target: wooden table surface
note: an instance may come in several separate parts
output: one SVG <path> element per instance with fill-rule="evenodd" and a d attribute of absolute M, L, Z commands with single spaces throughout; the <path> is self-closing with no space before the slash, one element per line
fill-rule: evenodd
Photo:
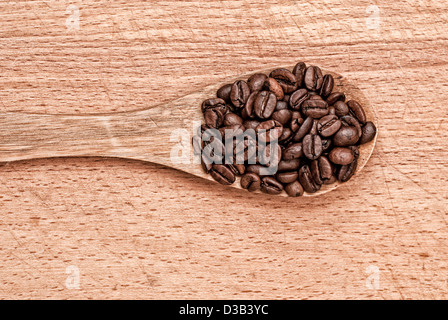
<path fill-rule="evenodd" d="M 227 77 L 265 68 L 289 65 L 302 60 L 342 74 L 361 88 L 379 117 L 377 146 L 366 168 L 349 183 L 322 197 L 293 199 L 273 198 L 230 189 L 160 165 L 117 159 L 93 158 L 61 158 L 6 163 L 0 170 L 0 298 L 129 299 L 399 299 L 448 298 L 448 183 L 448 69 L 447 46 L 448 8 L 445 1 L 285 1 L 183 1 L 93 0 L 75 1 L 49 0 L 45 1 L 1 1 L 0 6 L 0 111 L 55 113 L 88 113 L 126 111 L 167 102 Z"/>

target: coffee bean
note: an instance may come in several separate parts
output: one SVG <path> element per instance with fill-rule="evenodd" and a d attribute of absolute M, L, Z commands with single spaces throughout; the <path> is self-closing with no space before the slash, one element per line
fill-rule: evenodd
<path fill-rule="evenodd" d="M 276 109 L 274 110 L 278 111 L 288 109 L 288 105 L 289 105 L 287 102 L 283 101 L 277 101 Z"/>
<path fill-rule="evenodd" d="M 230 95 L 232 87 L 232 84 L 227 84 L 218 89 L 217 93 L 217 97 L 224 100 L 227 103 L 231 103 Z"/>
<path fill-rule="evenodd" d="M 329 110 L 328 114 L 331 115 L 335 115 L 335 110 L 334 106 L 331 106 L 327 109 Z"/>
<path fill-rule="evenodd" d="M 335 147 L 329 154 L 329 159 L 332 163 L 342 165 L 347 165 L 354 161 L 354 155 L 353 151 L 348 148 L 339 147 Z"/>
<path fill-rule="evenodd" d="M 202 154 L 201 159 L 201 165 L 203 170 L 207 173 L 209 173 L 212 168 L 213 165 L 212 160 L 211 160 L 204 154 Z"/>
<path fill-rule="evenodd" d="M 323 117 L 318 121 L 317 130 L 320 135 L 324 137 L 328 137 L 331 136 L 337 132 L 340 128 L 342 124 L 338 117 L 334 115 L 328 115 Z"/>
<path fill-rule="evenodd" d="M 342 126 L 333 137 L 333 142 L 335 146 L 350 146 L 356 144 L 359 138 L 357 129 L 355 127 L 349 126 Z"/>
<path fill-rule="evenodd" d="M 340 92 L 335 92 L 331 94 L 330 94 L 328 98 L 326 100 L 328 104 L 329 105 L 331 106 L 332 105 L 338 101 L 346 102 L 345 101 L 346 98 L 344 93 Z"/>
<path fill-rule="evenodd" d="M 362 144 L 372 141 L 375 136 L 377 131 L 375 126 L 372 122 L 368 121 L 362 128 L 362 135 L 359 141 L 360 144 Z"/>
<path fill-rule="evenodd" d="M 235 175 L 226 165 L 218 164 L 213 164 L 211 169 L 210 171 L 210 175 L 218 182 L 224 185 L 230 185 L 234 183 L 235 179 Z"/>
<path fill-rule="evenodd" d="M 317 91 L 321 88 L 323 81 L 323 76 L 320 68 L 316 66 L 311 66 L 306 69 L 304 80 L 305 85 L 307 89 L 313 91 Z"/>
<path fill-rule="evenodd" d="M 275 120 L 268 120 L 263 122 L 262 122 L 257 126 L 256 131 L 258 133 L 258 137 L 259 141 L 264 142 L 269 142 L 272 140 L 279 140 L 277 139 L 281 136 L 283 129 L 283 127 L 281 123 Z"/>
<path fill-rule="evenodd" d="M 255 130 L 256 128 L 260 123 L 258 120 L 247 120 L 243 122 L 243 126 L 247 129 L 251 129 Z"/>
<path fill-rule="evenodd" d="M 237 125 L 241 125 L 243 124 L 243 120 L 241 117 L 234 113 L 227 113 L 224 118 L 224 125 L 227 126 Z"/>
<path fill-rule="evenodd" d="M 333 166 L 329 160 L 326 157 L 322 156 L 317 159 L 318 160 L 313 160 L 311 163 L 311 170 L 312 176 L 315 182 L 319 184 L 323 184 L 333 176 Z"/>
<path fill-rule="evenodd" d="M 287 184 L 284 188 L 285 192 L 291 197 L 297 197 L 302 196 L 304 191 L 302 186 L 299 181 L 295 180 L 297 181 L 291 182 L 293 183 Z"/>
<path fill-rule="evenodd" d="M 297 159 L 287 160 L 281 160 L 278 164 L 278 171 L 281 172 L 290 171 L 294 171 L 298 169 L 300 165 L 301 161 L 299 158 L 295 158 Z"/>
<path fill-rule="evenodd" d="M 305 75 L 306 68 L 306 64 L 303 62 L 298 62 L 293 69 L 292 73 L 296 76 L 297 83 L 298 87 L 302 86 L 304 77 Z"/>
<path fill-rule="evenodd" d="M 358 133 L 358 137 L 360 138 L 362 134 L 362 129 L 360 124 L 356 118 L 349 116 L 344 116 L 340 118 L 340 119 L 343 126 L 351 126 L 355 127 Z"/>
<path fill-rule="evenodd" d="M 322 139 L 322 152 L 325 152 L 331 147 L 332 143 L 331 139 Z"/>
<path fill-rule="evenodd" d="M 274 195 L 279 194 L 283 191 L 283 185 L 272 177 L 263 177 L 261 183 L 261 191 L 265 192 L 266 193 Z"/>
<path fill-rule="evenodd" d="M 242 164 L 246 162 L 250 164 L 255 164 L 256 162 L 257 150 L 257 144 L 255 139 L 245 139 L 236 143 L 235 144 L 233 151 L 233 153 L 235 160 L 234 162 L 238 164 Z"/>
<path fill-rule="evenodd" d="M 353 176 L 356 171 L 357 167 L 357 159 L 356 159 L 350 163 L 351 164 L 341 166 L 338 173 L 337 179 L 342 182 L 346 182 L 347 181 Z"/>
<path fill-rule="evenodd" d="M 322 86 L 320 90 L 320 96 L 324 99 L 326 99 L 331 93 L 333 89 L 334 85 L 334 79 L 332 75 L 328 74 L 326 74 L 323 78 Z"/>
<path fill-rule="evenodd" d="M 335 114 L 339 117 L 341 117 L 349 114 L 349 109 L 345 102 L 341 101 L 336 101 L 333 106 L 334 106 L 335 110 Z"/>
<path fill-rule="evenodd" d="M 224 100 L 219 98 L 214 98 L 212 99 L 208 99 L 203 102 L 201 108 L 203 113 L 205 113 L 207 110 L 212 109 L 218 110 L 223 114 L 225 114 L 227 109 L 226 104 Z"/>
<path fill-rule="evenodd" d="M 282 157 L 283 160 L 289 160 L 296 159 L 300 158 L 303 154 L 302 145 L 302 143 L 295 143 L 288 146 L 288 147 L 283 150 Z"/>
<path fill-rule="evenodd" d="M 366 120 L 366 116 L 364 111 L 360 104 L 356 101 L 355 100 L 351 100 L 347 102 L 347 107 L 348 105 L 350 115 L 358 120 L 361 124 L 365 124 Z"/>
<path fill-rule="evenodd" d="M 307 134 L 303 139 L 302 145 L 303 151 L 303 153 L 308 159 L 313 160 L 319 158 L 322 153 L 322 143 L 321 139 L 319 135 L 311 134 Z"/>
<path fill-rule="evenodd" d="M 230 96 L 232 104 L 237 108 L 242 108 L 246 102 L 250 94 L 250 90 L 246 82 L 242 80 L 237 80 L 232 86 Z"/>
<path fill-rule="evenodd" d="M 232 171 L 234 175 L 239 176 L 243 175 L 245 172 L 245 165 L 243 164 L 227 164 L 228 168 Z"/>
<path fill-rule="evenodd" d="M 242 189 L 246 189 L 251 192 L 255 191 L 259 189 L 260 189 L 261 183 L 261 178 L 255 173 L 253 173 L 249 172 L 251 173 L 247 173 L 242 176 L 240 181 Z"/>
<path fill-rule="evenodd" d="M 284 110 L 275 111 L 272 115 L 272 119 L 277 121 L 283 125 L 283 126 L 287 124 L 291 119 L 292 115 L 291 111 L 286 109 L 282 109 Z"/>
<path fill-rule="evenodd" d="M 248 79 L 247 83 L 251 91 L 251 92 L 260 91 L 263 89 L 264 84 L 268 77 L 265 74 L 257 73 L 253 75 Z"/>
<path fill-rule="evenodd" d="M 251 164 L 246 167 L 246 173 L 254 173 L 258 175 L 259 176 L 263 176 L 263 171 L 267 169 L 267 167 L 259 164 Z"/>
<path fill-rule="evenodd" d="M 256 92 L 252 92 L 249 96 L 241 112 L 241 114 L 242 118 L 246 119 L 251 118 L 255 118 L 256 115 L 255 114 L 254 104 L 259 92 L 257 90 Z"/>
<path fill-rule="evenodd" d="M 277 100 L 283 100 L 284 96 L 284 93 L 282 88 L 280 84 L 273 78 L 269 78 L 265 80 L 264 87 L 271 92 L 276 96 Z"/>
<path fill-rule="evenodd" d="M 310 169 L 308 165 L 303 165 L 299 170 L 299 181 L 305 191 L 309 193 L 314 193 L 318 191 L 321 187 L 322 186 L 313 180 Z"/>
<path fill-rule="evenodd" d="M 223 124 L 224 118 L 223 114 L 217 109 L 207 109 L 204 114 L 205 124 L 211 128 L 217 128 Z"/>
<path fill-rule="evenodd" d="M 269 76 L 269 77 L 273 78 L 279 83 L 282 88 L 284 93 L 290 93 L 296 90 L 298 86 L 296 76 L 288 70 L 286 69 L 280 68 L 280 69 L 273 70 Z"/>
<path fill-rule="evenodd" d="M 289 101 L 289 105 L 290 105 L 292 109 L 296 110 L 300 110 L 303 102 L 309 99 L 309 94 L 307 90 L 305 89 L 299 89 L 292 94 Z"/>
<path fill-rule="evenodd" d="M 293 133 L 291 129 L 283 127 L 283 130 L 281 135 L 278 139 L 279 142 L 286 143 L 286 141 L 288 141 L 292 139 L 293 135 Z"/>
<path fill-rule="evenodd" d="M 294 182 L 298 177 L 298 172 L 296 171 L 292 171 L 288 172 L 281 172 L 276 174 L 276 180 L 282 183 L 287 184 Z"/>
<path fill-rule="evenodd" d="M 318 119 L 328 114 L 329 110 L 328 109 L 328 104 L 324 101 L 322 100 L 311 99 L 304 101 L 302 105 L 302 112 L 305 116 Z"/>
<path fill-rule="evenodd" d="M 254 105 L 254 111 L 256 115 L 257 116 L 262 119 L 267 119 L 271 116 L 275 109 L 277 103 L 277 99 L 275 95 L 271 92 L 267 91 L 263 91 L 259 92 L 255 100 Z"/>
<path fill-rule="evenodd" d="M 277 166 L 280 161 L 281 161 L 282 155 L 282 150 L 279 144 L 268 144 L 260 153 L 260 161 L 259 159 L 260 164 L 265 165 L 272 167 Z M 259 144 L 259 148 L 261 147 Z"/>
<path fill-rule="evenodd" d="M 290 96 L 291 95 L 287 95 L 285 94 L 283 99 L 282 100 L 282 101 L 287 103 L 288 104 L 289 104 Z"/>
<path fill-rule="evenodd" d="M 310 117 L 307 117 L 300 126 L 295 135 L 293 139 L 295 141 L 301 141 L 305 135 L 306 135 L 310 132 L 312 128 L 314 123 L 314 119 Z"/>

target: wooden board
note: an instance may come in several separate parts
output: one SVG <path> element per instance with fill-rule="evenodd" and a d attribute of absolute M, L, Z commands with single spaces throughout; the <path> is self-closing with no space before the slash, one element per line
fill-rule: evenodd
<path fill-rule="evenodd" d="M 320 198 L 279 199 L 232 190 L 163 166 L 135 161 L 97 158 L 67 158 L 32 160 L 5 164 L 0 169 L 0 298 L 171 299 L 179 298 L 240 299 L 419 299 L 448 298 L 448 227 L 447 94 L 448 90 L 447 35 L 448 10 L 444 1 L 419 2 L 359 1 L 150 1 L 3 1 L 0 5 L 0 111 L 55 113 L 87 113 L 128 111 L 169 101 L 227 77 L 304 60 L 353 79 L 374 107 L 379 119 L 379 137 L 374 155 L 356 180 Z M 79 8 L 79 29 L 75 20 Z"/>

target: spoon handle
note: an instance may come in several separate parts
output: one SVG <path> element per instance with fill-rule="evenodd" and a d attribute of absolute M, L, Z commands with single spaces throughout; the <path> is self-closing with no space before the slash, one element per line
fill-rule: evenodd
<path fill-rule="evenodd" d="M 148 109 L 121 113 L 81 115 L 30 114 L 9 112 L 0 113 L 0 162 L 53 157 L 82 156 L 99 156 L 129 158 L 167 164 L 170 158 L 170 134 L 173 128 L 183 127 L 182 116 L 172 109 L 168 111 L 160 106 Z"/>

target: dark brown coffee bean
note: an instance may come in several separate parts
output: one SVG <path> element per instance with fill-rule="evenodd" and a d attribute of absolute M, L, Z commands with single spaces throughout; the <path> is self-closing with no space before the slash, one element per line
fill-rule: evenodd
<path fill-rule="evenodd" d="M 298 172 L 296 171 L 291 171 L 289 172 L 280 172 L 276 174 L 276 177 L 277 181 L 282 182 L 280 183 L 288 184 L 293 182 L 297 180 L 298 176 Z"/>
<path fill-rule="evenodd" d="M 340 128 L 342 124 L 338 117 L 334 115 L 328 115 L 323 117 L 318 121 L 317 130 L 320 135 L 324 137 L 328 137 L 331 136 L 337 132 Z"/>
<path fill-rule="evenodd" d="M 318 191 L 321 187 L 322 186 L 313 180 L 310 169 L 308 165 L 303 165 L 299 170 L 299 181 L 305 191 L 309 193 L 314 193 Z"/>
<path fill-rule="evenodd" d="M 338 173 L 337 178 L 339 181 L 344 182 L 348 181 L 355 173 L 357 168 L 357 165 L 358 163 L 356 158 L 354 161 L 347 165 L 345 165 L 341 166 Z"/>
<path fill-rule="evenodd" d="M 274 195 L 279 194 L 283 191 L 283 185 L 272 177 L 263 177 L 261 183 L 261 187 L 260 187 L 263 192 Z"/>
<path fill-rule="evenodd" d="M 284 109 L 282 110 L 276 111 L 273 113 L 271 118 L 274 120 L 278 121 L 280 123 L 284 126 L 285 125 L 290 121 L 292 116 L 292 112 L 290 110 Z"/>
<path fill-rule="evenodd" d="M 247 129 L 245 130 L 251 129 L 255 130 L 256 128 L 260 123 L 258 120 L 247 120 L 243 122 L 243 126 Z"/>
<path fill-rule="evenodd" d="M 349 109 L 345 102 L 341 101 L 336 101 L 333 106 L 334 106 L 335 110 L 335 114 L 339 117 L 341 117 L 349 114 Z"/>
<path fill-rule="evenodd" d="M 201 108 L 203 113 L 207 112 L 206 111 L 206 110 L 213 109 L 218 110 L 223 114 L 225 114 L 227 109 L 226 104 L 224 100 L 219 98 L 215 98 L 211 99 L 208 99 L 203 102 Z"/>
<path fill-rule="evenodd" d="M 293 69 L 293 72 L 292 72 L 296 77 L 298 87 L 302 86 L 304 77 L 305 75 L 306 68 L 306 64 L 303 62 L 298 62 Z"/>
<path fill-rule="evenodd" d="M 290 140 L 291 140 L 293 136 L 292 137 L 293 133 L 292 130 L 288 128 L 283 127 L 283 130 L 281 135 L 278 139 L 279 142 L 285 143 Z"/>
<path fill-rule="evenodd" d="M 283 160 L 289 160 L 296 159 L 300 158 L 303 154 L 302 145 L 302 143 L 295 143 L 288 146 L 288 147 L 283 150 L 282 157 Z"/>
<path fill-rule="evenodd" d="M 338 101 L 346 102 L 345 101 L 346 98 L 344 93 L 340 92 L 335 92 L 331 94 L 330 95 L 326 100 L 328 104 L 329 105 L 331 106 L 332 105 Z"/>
<path fill-rule="evenodd" d="M 318 158 L 320 159 L 314 160 L 312 161 L 310 166 L 313 179 L 319 184 L 323 184 L 332 177 L 333 173 L 333 166 L 329 160 L 326 157 L 322 156 Z"/>
<path fill-rule="evenodd" d="M 327 113 L 330 115 L 335 115 L 335 108 L 332 106 L 328 108 L 329 112 Z"/>
<path fill-rule="evenodd" d="M 245 128 L 243 125 L 239 124 L 235 124 L 233 125 L 229 125 L 219 128 L 219 131 L 223 140 L 230 139 L 232 139 L 234 137 L 242 137 L 242 136 L 245 132 Z"/>
<path fill-rule="evenodd" d="M 269 142 L 273 140 L 279 140 L 277 139 L 281 136 L 283 129 L 283 127 L 281 123 L 275 120 L 269 120 L 262 122 L 257 126 L 256 131 L 257 132 L 259 141 L 264 142 Z"/>
<path fill-rule="evenodd" d="M 331 147 L 332 143 L 331 139 L 322 139 L 322 152 L 325 152 Z"/>
<path fill-rule="evenodd" d="M 211 160 L 204 154 L 202 154 L 201 159 L 201 165 L 203 169 L 206 173 L 209 173 L 212 168 L 213 164 L 212 160 Z"/>
<path fill-rule="evenodd" d="M 241 125 L 243 124 L 243 120 L 241 117 L 234 113 L 227 113 L 224 117 L 224 125 L 227 126 L 237 125 Z"/>
<path fill-rule="evenodd" d="M 268 144 L 262 151 L 259 155 L 259 163 L 263 165 L 266 165 L 272 167 L 277 166 L 280 161 L 281 161 L 282 155 L 282 150 L 279 144 Z M 259 149 L 263 146 L 259 145 Z"/>
<path fill-rule="evenodd" d="M 317 91 L 321 88 L 323 81 L 323 77 L 322 72 L 320 68 L 316 66 L 311 66 L 306 69 L 304 80 L 305 85 L 307 89 L 313 91 Z"/>
<path fill-rule="evenodd" d="M 302 145 L 303 151 L 303 153 L 308 159 L 313 160 L 319 158 L 322 153 L 322 143 L 321 139 L 319 135 L 311 134 L 307 134 L 303 139 Z"/>
<path fill-rule="evenodd" d="M 260 91 L 263 89 L 264 84 L 268 77 L 264 74 L 260 73 L 257 73 L 253 75 L 248 79 L 247 83 L 251 91 L 251 92 Z"/>
<path fill-rule="evenodd" d="M 277 100 L 282 100 L 284 97 L 284 93 L 282 88 L 280 84 L 273 78 L 269 78 L 265 80 L 264 87 L 271 92 L 276 96 Z"/>
<path fill-rule="evenodd" d="M 351 126 L 357 129 L 358 136 L 360 138 L 362 134 L 362 129 L 360 124 L 358 120 L 351 116 L 344 116 L 340 118 L 343 127 L 344 126 Z"/>
<path fill-rule="evenodd" d="M 261 182 L 261 178 L 255 173 L 245 173 L 241 178 L 240 183 L 242 188 L 252 192 L 257 190 L 260 189 Z"/>
<path fill-rule="evenodd" d="M 322 97 L 316 94 L 312 95 L 311 95 L 309 99 L 312 100 L 324 100 L 321 98 Z"/>
<path fill-rule="evenodd" d="M 377 132 L 376 127 L 373 123 L 369 121 L 362 127 L 362 135 L 359 141 L 360 144 L 363 144 L 371 141 L 375 137 L 376 133 Z"/>
<path fill-rule="evenodd" d="M 329 154 L 329 159 L 332 163 L 342 165 L 347 165 L 354 161 L 354 154 L 352 150 L 348 148 L 339 147 L 335 147 Z"/>
<path fill-rule="evenodd" d="M 256 92 L 252 92 L 249 96 L 241 112 L 241 114 L 242 118 L 246 119 L 251 118 L 255 118 L 256 115 L 255 114 L 254 104 L 259 92 L 257 90 Z"/>
<path fill-rule="evenodd" d="M 220 183 L 220 184 L 229 185 L 233 184 L 235 181 L 235 174 L 226 165 L 220 164 L 214 164 L 211 169 L 210 172 L 211 177 Z"/>
<path fill-rule="evenodd" d="M 292 109 L 296 110 L 300 110 L 303 102 L 309 99 L 309 94 L 307 90 L 305 89 L 300 89 L 292 93 L 292 94 L 289 101 L 289 105 L 290 105 Z"/>
<path fill-rule="evenodd" d="M 359 139 L 358 132 L 356 128 L 352 126 L 342 126 L 333 137 L 333 144 L 336 146 L 349 146 L 353 145 L 357 143 Z"/>
<path fill-rule="evenodd" d="M 270 73 L 269 77 L 273 78 L 279 83 L 282 88 L 284 93 L 290 93 L 296 90 L 298 86 L 296 76 L 288 70 L 286 69 L 281 68 L 275 70 Z"/>
<path fill-rule="evenodd" d="M 310 117 L 317 119 L 318 119 L 328 114 L 329 110 L 328 109 L 328 105 L 325 101 L 321 100 L 314 99 L 310 99 L 303 102 L 301 107 L 302 111 L 302 112 L 305 116 Z"/>
<path fill-rule="evenodd" d="M 351 100 L 347 102 L 347 107 L 348 105 L 350 115 L 358 120 L 361 124 L 365 124 L 366 122 L 366 116 L 364 111 L 360 104 L 356 101 L 355 100 Z"/>
<path fill-rule="evenodd" d="M 233 151 L 234 158 L 234 162 L 238 164 L 242 164 L 246 162 L 254 164 L 256 163 L 257 149 L 257 144 L 255 139 L 252 139 L 248 138 L 250 139 L 245 139 L 236 143 L 235 143 Z M 232 144 L 229 145 L 232 146 Z"/>
<path fill-rule="evenodd" d="M 254 111 L 256 115 L 257 116 L 262 119 L 266 119 L 270 118 L 275 109 L 277 103 L 277 99 L 275 95 L 271 92 L 267 91 L 261 91 L 257 96 L 254 103 Z"/>
<path fill-rule="evenodd" d="M 314 122 L 314 119 L 310 117 L 309 117 L 304 120 L 304 121 L 300 126 L 295 135 L 293 139 L 294 141 L 298 141 L 302 140 L 304 136 L 308 134 L 311 130 L 313 126 Z"/>
<path fill-rule="evenodd" d="M 326 99 L 331 93 L 333 89 L 334 85 L 334 79 L 332 75 L 328 74 L 327 74 L 323 77 L 323 81 L 322 86 L 320 90 L 320 96 L 324 99 Z"/>
<path fill-rule="evenodd" d="M 285 192 L 291 197 L 297 197 L 302 196 L 304 191 L 302 186 L 299 181 L 295 181 L 289 184 L 284 187 Z"/>
<path fill-rule="evenodd" d="M 287 160 L 281 160 L 278 164 L 278 170 L 279 172 L 294 171 L 298 169 L 300 165 L 301 161 L 299 158 L 295 158 L 297 159 Z"/>
<path fill-rule="evenodd" d="M 218 89 L 217 93 L 217 97 L 224 100 L 227 103 L 231 103 L 230 95 L 232 87 L 232 84 L 227 84 Z"/>
<path fill-rule="evenodd" d="M 223 124 L 224 118 L 223 114 L 217 109 L 207 109 L 204 114 L 204 118 L 206 125 L 210 127 L 211 128 L 217 128 L 221 126 Z"/>
<path fill-rule="evenodd" d="M 232 104 L 237 108 L 242 108 L 246 102 L 250 94 L 250 90 L 246 82 L 242 80 L 237 80 L 232 86 L 230 96 Z"/>
<path fill-rule="evenodd" d="M 243 164 L 227 164 L 228 168 L 237 176 L 240 176 L 244 174 L 245 172 L 245 165 Z"/>
<path fill-rule="evenodd" d="M 263 176 L 263 170 L 264 172 L 267 168 L 268 167 L 258 164 L 251 164 L 246 167 L 246 173 L 254 173 L 260 176 Z"/>

